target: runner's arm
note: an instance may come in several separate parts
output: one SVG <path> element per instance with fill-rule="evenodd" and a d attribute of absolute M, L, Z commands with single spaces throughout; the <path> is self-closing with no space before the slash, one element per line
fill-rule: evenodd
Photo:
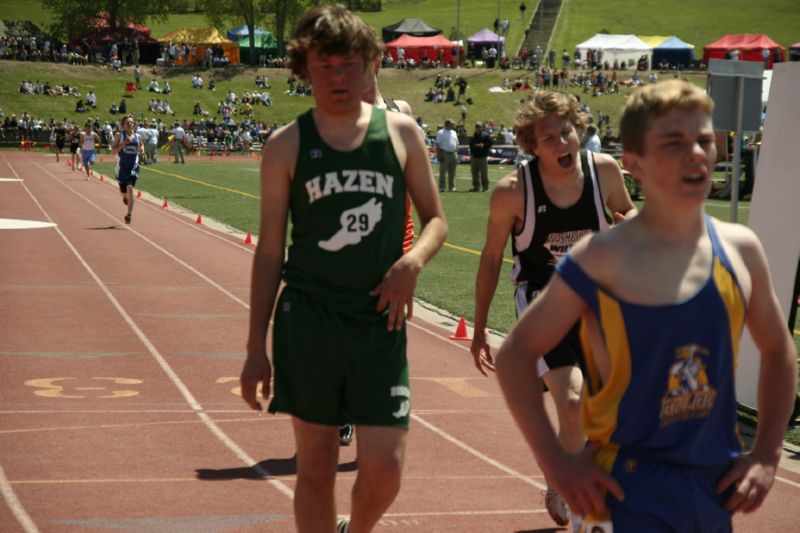
<path fill-rule="evenodd" d="M 299 136 L 296 124 L 292 123 L 272 135 L 264 147 L 261 165 L 261 212 L 259 236 L 253 260 L 250 302 L 249 332 L 247 343 L 247 353 L 240 378 L 241 392 L 244 401 L 255 410 L 262 410 L 256 396 L 259 381 L 263 384 L 263 400 L 269 398 L 270 388 L 271 368 L 266 349 L 266 337 L 280 282 L 285 256 L 286 233 L 289 207 L 291 178 L 294 170 L 293 163 L 297 155 Z"/>
<path fill-rule="evenodd" d="M 475 284 L 474 333 L 470 350 L 478 370 L 486 376 L 486 370 L 494 371 L 494 360 L 488 343 L 486 330 L 491 303 L 497 286 L 507 243 L 520 214 L 520 203 L 525 204 L 516 171 L 500 179 L 492 193 L 484 247 L 481 253 Z"/>
<path fill-rule="evenodd" d="M 561 445 L 544 408 L 543 392 L 540 380 L 536 379 L 538 358 L 556 345 L 582 315 L 586 307 L 583 301 L 556 273 L 545 288 L 529 306 L 512 329 L 497 355 L 496 372 L 504 396 L 512 414 L 547 479 L 568 503 L 573 513 L 580 515 L 602 513 L 605 509 L 604 496 L 600 489 L 604 487 L 618 499 L 623 499 L 622 490 L 615 480 L 592 464 L 587 453 L 569 455 Z"/>
<path fill-rule="evenodd" d="M 739 248 L 752 283 L 746 316 L 747 326 L 760 353 L 760 367 L 757 397 L 759 418 L 755 442 L 751 451 L 735 460 L 734 465 L 718 484 L 718 489 L 721 493 L 733 484 L 736 488 L 726 503 L 726 508 L 731 511 L 753 512 L 760 507 L 772 486 L 781 455 L 782 443 L 796 395 L 797 354 L 778 300 L 773 288 L 765 253 L 755 234 L 744 226 L 724 225 L 735 234 L 734 239 L 740 243 Z"/>
<path fill-rule="evenodd" d="M 392 265 L 380 283 L 370 294 L 378 297 L 377 311 L 381 312 L 388 308 L 389 312 L 387 327 L 390 331 L 402 329 L 404 319 L 413 317 L 412 302 L 417 279 L 422 268 L 438 251 L 445 241 L 448 230 L 444 211 L 436 187 L 426 147 L 418 132 L 416 123 L 408 116 L 398 113 L 388 113 L 387 118 L 394 148 L 400 162 L 403 167 L 407 189 L 422 226 L 422 231 L 411 249 Z"/>

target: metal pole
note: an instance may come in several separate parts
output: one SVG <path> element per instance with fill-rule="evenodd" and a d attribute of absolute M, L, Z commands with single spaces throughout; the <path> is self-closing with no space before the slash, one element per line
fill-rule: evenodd
<path fill-rule="evenodd" d="M 739 181 L 741 169 L 741 150 L 743 111 L 744 89 L 744 77 L 738 76 L 736 85 L 737 97 L 736 120 L 736 136 L 734 144 L 733 163 L 733 170 L 731 188 L 731 222 L 737 222 L 738 199 L 739 191 Z"/>
<path fill-rule="evenodd" d="M 456 31 L 456 35 L 454 41 L 455 41 L 459 40 L 460 34 L 460 8 L 461 0 L 457 0 L 457 12 Z"/>

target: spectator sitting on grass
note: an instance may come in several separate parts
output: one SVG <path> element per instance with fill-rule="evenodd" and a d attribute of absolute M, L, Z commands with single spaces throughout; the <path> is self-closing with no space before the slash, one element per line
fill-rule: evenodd
<path fill-rule="evenodd" d="M 162 94 L 167 94 L 171 93 L 171 89 L 170 85 L 168 81 L 166 81 L 165 80 L 164 85 L 161 91 Z"/>
<path fill-rule="evenodd" d="M 202 78 L 198 75 L 195 75 L 192 79 L 192 87 L 197 89 L 202 88 L 203 82 Z"/>
<path fill-rule="evenodd" d="M 118 107 L 116 103 L 112 103 L 111 108 L 110 106 L 109 113 L 113 115 L 119 114 L 118 113 Z M 78 101 L 80 102 L 78 103 L 82 105 L 82 101 Z M 77 107 L 75 111 L 78 111 Z M 85 107 L 83 111 L 86 111 Z"/>
<path fill-rule="evenodd" d="M 159 87 L 159 84 L 157 80 L 153 79 L 150 83 L 149 88 L 148 86 L 148 91 L 158 93 L 162 92 L 161 91 Z"/>
<path fill-rule="evenodd" d="M 79 99 L 76 103 L 75 112 L 82 113 L 88 112 L 88 108 L 86 108 L 82 99 Z"/>
<path fill-rule="evenodd" d="M 209 83 L 209 85 L 208 87 L 210 91 L 215 91 L 216 89 L 216 83 L 215 79 L 212 78 Z"/>
<path fill-rule="evenodd" d="M 91 90 L 87 92 L 86 99 L 86 103 L 93 108 L 96 108 L 96 95 Z"/>

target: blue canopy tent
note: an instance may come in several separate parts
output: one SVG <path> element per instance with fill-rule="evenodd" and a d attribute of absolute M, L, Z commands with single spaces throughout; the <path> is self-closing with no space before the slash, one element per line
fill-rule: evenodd
<path fill-rule="evenodd" d="M 677 37 L 672 36 L 659 45 L 653 48 L 652 64 L 654 68 L 658 66 L 663 62 L 667 63 L 671 67 L 689 68 L 694 63 L 694 46 L 686 43 Z"/>

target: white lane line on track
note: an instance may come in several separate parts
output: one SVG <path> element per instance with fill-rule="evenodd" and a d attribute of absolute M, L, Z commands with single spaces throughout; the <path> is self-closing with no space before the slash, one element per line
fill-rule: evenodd
<path fill-rule="evenodd" d="M 203 409 L 202 405 L 198 402 L 177 374 L 104 283 L 60 229 L 55 226 L 55 230 L 119 313 L 182 395 L 191 408 L 209 430 L 245 464 L 267 480 L 270 484 L 287 497 L 292 498 L 294 493 L 287 485 L 275 478 L 255 460 L 251 457 L 228 436 Z M 149 239 L 145 239 L 163 252 L 202 277 L 210 283 L 238 302 L 246 304 L 186 264 L 153 243 Z M 48 220 L 52 219 L 25 184 L 25 189 Z M 105 212 L 82 195 L 76 193 L 99 210 Z M 60 183 L 51 173 L 42 169 L 56 181 Z"/>
<path fill-rule="evenodd" d="M 526 476 L 478 451 L 459 439 L 431 423 L 412 413 L 412 417 L 435 434 L 448 441 L 479 459 L 502 471 L 535 487 L 544 490 L 545 486 L 537 482 L 533 482 Z M 241 305 L 249 310 L 249 305 L 233 295 L 210 279 L 192 267 L 135 230 L 127 228 L 171 258 L 232 298 Z M 100 211 L 113 218 L 115 217 L 109 213 L 82 194 L 64 184 L 39 164 L 35 163 L 40 169 L 69 190 Z M 459 345 L 445 336 L 424 327 L 408 322 L 416 328 L 426 332 L 435 337 L 461 349 L 466 349 L 463 345 Z"/>
<path fill-rule="evenodd" d="M 1 465 L 0 468 L 0 490 L 7 505 L 18 522 L 26 533 L 36 533 L 39 531 L 36 525 L 20 503 L 8 480 Z"/>
<path fill-rule="evenodd" d="M 480 452 L 457 438 L 416 414 L 412 411 L 412 418 L 437 435 L 479 459 L 520 480 L 541 490 L 546 490 L 546 486 L 533 480 L 528 477 Z M 174 259 L 191 271 L 196 273 L 202 278 L 221 290 L 249 310 L 249 305 L 227 292 L 214 282 L 204 276 L 187 264 L 137 232 L 139 236 L 170 257 Z M 410 320 L 407 324 L 436 338 L 469 353 L 469 348 L 432 329 L 419 325 Z M 199 227 L 170 214 L 171 218 L 204 233 L 209 234 L 226 242 L 251 252 L 250 248 L 239 245 Z M 113 218 L 115 217 L 78 192 L 63 183 L 37 163 L 34 163 L 41 169 L 72 192 L 79 196 L 102 212 Z M 777 475 L 776 479 L 800 488 L 798 484 Z M 155 211 L 160 209 L 148 201 L 147 206 Z"/>
<path fill-rule="evenodd" d="M 249 305 L 245 302 L 211 279 L 193 267 L 130 226 L 127 229 L 146 242 L 200 278 L 204 281 L 249 310 Z M 35 163 L 41 170 L 51 176 L 57 182 L 82 199 L 100 212 L 116 220 L 116 217 L 101 207 L 84 195 L 69 187 L 64 183 L 56 178 L 52 174 L 37 163 Z"/>
<path fill-rule="evenodd" d="M 412 419 L 421 424 L 434 433 L 477 458 L 504 472 L 512 477 L 541 490 L 546 490 L 547 486 L 534 480 L 499 462 L 471 447 L 462 441 L 435 426 L 412 411 L 410 415 Z"/>

